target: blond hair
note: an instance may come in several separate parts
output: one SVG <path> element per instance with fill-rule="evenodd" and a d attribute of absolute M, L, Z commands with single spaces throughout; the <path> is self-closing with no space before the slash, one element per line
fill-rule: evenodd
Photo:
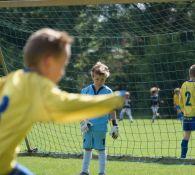
<path fill-rule="evenodd" d="M 195 64 L 191 65 L 191 67 L 189 69 L 189 74 L 190 78 L 193 78 L 194 80 L 195 76 Z"/>
<path fill-rule="evenodd" d="M 160 91 L 160 88 L 154 87 L 153 86 L 150 90 L 151 95 L 152 94 Z"/>
<path fill-rule="evenodd" d="M 23 50 L 24 54 L 24 62 L 25 66 L 30 67 L 32 66 L 35 67 L 39 64 L 40 60 L 48 56 L 53 56 L 54 58 L 58 58 L 60 55 L 65 54 L 67 57 L 68 53 L 66 53 L 65 47 L 69 45 L 73 42 L 73 38 L 72 37 L 68 35 L 68 33 L 51 29 L 49 28 L 44 28 L 42 29 L 41 29 L 32 34 L 28 39 L 25 45 Z"/>
<path fill-rule="evenodd" d="M 174 93 L 176 93 L 180 92 L 180 88 L 175 88 L 174 91 Z"/>
<path fill-rule="evenodd" d="M 93 67 L 91 71 L 91 75 L 93 78 L 94 73 L 100 75 L 104 75 L 107 79 L 110 75 L 110 72 L 108 67 L 104 64 L 100 62 L 97 62 Z"/>

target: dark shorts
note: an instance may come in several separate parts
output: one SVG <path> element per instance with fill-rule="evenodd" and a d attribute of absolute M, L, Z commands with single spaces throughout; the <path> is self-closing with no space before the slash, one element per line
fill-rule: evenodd
<path fill-rule="evenodd" d="M 178 105 L 177 105 L 174 107 L 175 111 L 180 110 L 181 110 L 180 106 Z"/>
<path fill-rule="evenodd" d="M 13 172 L 11 172 L 7 175 L 35 175 L 26 168 L 18 164 L 16 166 L 12 171 Z"/>
<path fill-rule="evenodd" d="M 186 131 L 194 131 L 195 129 L 195 117 L 184 117 L 183 122 L 183 130 Z"/>

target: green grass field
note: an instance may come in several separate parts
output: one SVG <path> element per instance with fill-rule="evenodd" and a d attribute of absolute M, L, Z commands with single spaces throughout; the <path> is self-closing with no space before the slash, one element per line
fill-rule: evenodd
<path fill-rule="evenodd" d="M 180 157 L 180 145 L 183 133 L 182 130 L 181 122 L 177 120 L 163 119 L 156 120 L 155 123 L 151 123 L 151 120 L 147 119 L 140 119 L 133 122 L 135 123 L 131 123 L 127 120 L 124 120 L 119 123 L 120 131 L 120 137 L 114 141 L 108 134 L 107 139 L 107 151 L 109 155 L 124 155 L 146 157 Z M 28 137 L 32 146 L 36 146 L 41 152 L 47 152 L 68 153 L 75 154 L 82 153 L 82 138 L 79 124 L 75 123 L 66 125 L 55 124 L 51 123 L 49 124 L 39 124 L 35 125 L 32 131 Z M 189 144 L 188 158 L 195 158 L 195 141 L 192 133 L 192 137 Z M 26 148 L 24 144 L 22 144 L 22 150 L 25 150 Z"/>
<path fill-rule="evenodd" d="M 151 123 L 151 120 L 145 119 L 134 120 L 134 123 L 130 123 L 128 120 L 124 120 L 119 123 L 120 131 L 120 136 L 115 142 L 108 134 L 107 139 L 107 146 L 108 154 L 113 155 L 121 155 L 155 157 L 179 157 L 180 153 L 180 144 L 182 137 L 182 130 L 181 123 L 177 120 L 160 119 L 155 121 L 155 123 Z M 82 153 L 82 137 L 80 131 L 79 123 L 64 125 L 49 123 L 51 124 L 38 124 L 33 127 L 32 131 L 28 136 L 28 138 L 33 147 L 36 146 L 40 152 L 45 152 L 68 153 L 75 154 Z M 192 165 L 169 165 L 150 163 L 135 163 L 124 161 L 108 161 L 107 168 L 107 175 L 184 175 L 190 175 L 195 174 L 195 167 Z M 40 175 L 76 175 L 80 172 L 82 161 L 81 159 L 60 159 L 48 158 L 26 157 L 20 157 L 19 161 L 37 174 Z M 189 146 L 188 158 L 194 158 L 195 156 L 194 140 L 192 136 Z M 98 160 L 93 160 L 91 166 L 91 173 L 93 175 L 98 173 Z M 24 142 L 22 145 L 22 152 L 26 149 Z"/>
<path fill-rule="evenodd" d="M 107 164 L 107 175 L 194 175 L 195 173 L 195 166 L 191 165 L 164 165 L 160 164 L 142 163 L 137 163 L 112 161 L 108 161 Z M 80 171 L 81 167 L 82 160 L 78 159 L 60 159 L 48 158 L 26 157 L 19 157 L 19 162 L 26 166 L 32 171 L 38 175 L 78 175 Z M 98 161 L 94 159 L 91 163 L 90 170 L 92 175 L 94 175 L 98 174 Z"/>

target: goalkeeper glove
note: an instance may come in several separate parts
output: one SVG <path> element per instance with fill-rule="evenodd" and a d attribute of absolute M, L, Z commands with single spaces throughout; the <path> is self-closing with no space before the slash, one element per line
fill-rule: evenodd
<path fill-rule="evenodd" d="M 110 132 L 110 134 L 113 139 L 117 139 L 119 135 L 119 128 L 116 124 L 115 126 L 113 126 Z"/>
<path fill-rule="evenodd" d="M 90 127 L 94 125 L 93 124 L 87 120 L 86 120 L 84 121 L 83 121 L 80 123 L 81 127 L 81 132 L 84 133 L 88 132 Z"/>

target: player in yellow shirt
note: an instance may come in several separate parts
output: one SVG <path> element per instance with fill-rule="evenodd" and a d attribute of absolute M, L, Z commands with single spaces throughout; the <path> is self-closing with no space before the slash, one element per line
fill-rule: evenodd
<path fill-rule="evenodd" d="M 174 106 L 174 110 L 175 110 L 177 114 L 177 118 L 181 121 L 183 120 L 183 114 L 180 107 L 179 103 L 180 93 L 180 88 L 175 88 L 174 91 L 173 102 Z"/>
<path fill-rule="evenodd" d="M 183 139 L 181 143 L 181 158 L 186 158 L 186 156 L 188 149 L 188 143 L 190 138 L 191 132 L 195 130 L 195 64 L 191 66 L 189 70 L 189 74 L 190 80 L 183 83 L 181 88 L 181 92 L 180 105 L 181 109 L 184 114 L 183 125 L 184 134 Z"/>
<path fill-rule="evenodd" d="M 91 118 L 97 116 L 101 116 L 110 112 L 114 109 L 122 106 L 124 100 L 120 93 L 118 92 L 112 94 L 95 96 L 75 94 L 68 93 L 60 90 L 56 85 L 64 74 L 64 67 L 68 64 L 71 53 L 70 47 L 73 39 L 66 33 L 46 28 L 45 29 L 41 29 L 31 35 L 24 48 L 24 62 L 26 69 L 13 72 L 9 74 L 4 78 L 0 80 L 0 175 L 32 175 L 33 173 L 16 163 L 15 159 L 18 151 L 18 146 L 25 137 L 35 122 L 46 122 L 50 121 L 61 122 L 66 122 L 82 120 L 87 118 Z"/>

